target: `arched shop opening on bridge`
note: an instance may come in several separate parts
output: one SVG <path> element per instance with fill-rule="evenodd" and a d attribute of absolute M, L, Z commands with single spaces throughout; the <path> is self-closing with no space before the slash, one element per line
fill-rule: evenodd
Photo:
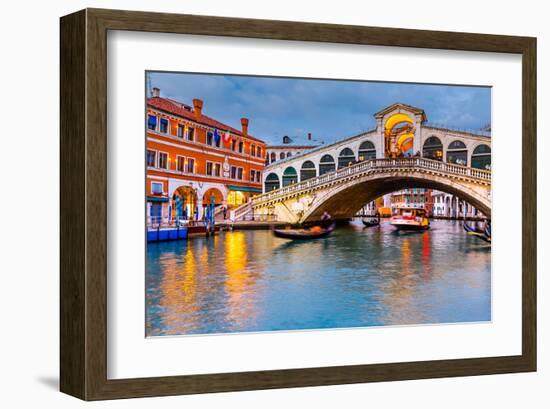
<path fill-rule="evenodd" d="M 338 157 L 338 169 L 345 168 L 343 167 L 349 166 L 355 162 L 355 156 L 353 152 L 350 148 L 344 148 L 340 153 Z"/>
<path fill-rule="evenodd" d="M 315 164 L 311 161 L 308 160 L 303 163 L 300 170 L 300 181 L 303 181 L 316 177 L 316 171 Z"/>
<path fill-rule="evenodd" d="M 358 156 L 358 161 L 363 161 L 373 159 L 377 158 L 376 157 L 376 149 L 374 145 L 371 141 L 363 141 L 359 147 Z"/>
<path fill-rule="evenodd" d="M 319 163 L 319 176 L 331 172 L 335 170 L 335 163 L 334 159 L 331 155 L 325 154 L 327 155 L 322 156 Z"/>
<path fill-rule="evenodd" d="M 456 164 L 464 166 L 467 166 L 468 155 L 468 151 L 466 145 L 461 141 L 457 140 L 450 143 L 447 149 L 447 162 L 452 164 Z"/>
<path fill-rule="evenodd" d="M 482 144 L 477 146 L 474 150 L 472 154 L 471 161 L 471 167 L 486 170 L 491 170 L 491 149 L 487 144 Z"/>
<path fill-rule="evenodd" d="M 273 190 L 281 188 L 280 187 L 280 183 L 279 178 L 276 173 L 271 173 L 267 175 L 267 176 L 264 183 L 264 188 L 265 192 L 269 192 Z"/>
<path fill-rule="evenodd" d="M 431 136 L 424 142 L 422 154 L 423 157 L 430 159 L 441 161 L 443 160 L 443 145 L 440 139 L 435 136 Z"/>
<path fill-rule="evenodd" d="M 414 145 L 414 122 L 408 115 L 401 113 L 396 113 L 388 118 L 384 126 L 385 156 L 390 158 L 401 157 L 410 157 L 414 155 L 413 147 Z"/>
<path fill-rule="evenodd" d="M 194 217 L 195 211 L 197 207 L 198 196 L 196 190 L 190 187 L 186 186 L 179 186 L 174 192 L 172 199 L 173 200 L 172 207 L 175 213 L 174 215 L 176 219 L 189 219 Z"/>
<path fill-rule="evenodd" d="M 298 182 L 298 175 L 295 168 L 290 166 L 284 170 L 282 178 L 282 186 L 284 187 Z"/>

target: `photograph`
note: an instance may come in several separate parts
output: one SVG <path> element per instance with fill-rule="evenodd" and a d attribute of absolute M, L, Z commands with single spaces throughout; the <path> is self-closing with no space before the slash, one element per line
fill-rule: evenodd
<path fill-rule="evenodd" d="M 216 73 L 146 71 L 144 81 L 144 156 L 146 264 L 145 287 L 146 314 L 145 333 L 147 337 L 329 330 L 376 327 L 492 322 L 491 229 L 491 124 L 492 88 L 482 84 L 432 84 L 340 79 L 251 76 Z"/>

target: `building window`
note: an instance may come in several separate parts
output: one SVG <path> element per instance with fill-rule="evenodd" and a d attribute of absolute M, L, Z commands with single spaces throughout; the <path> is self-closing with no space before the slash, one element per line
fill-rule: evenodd
<path fill-rule="evenodd" d="M 256 156 L 256 147 L 255 145 L 251 145 L 251 156 Z"/>
<path fill-rule="evenodd" d="M 189 141 L 193 141 L 194 139 L 194 128 L 190 127 L 188 129 L 188 133 L 187 138 Z"/>
<path fill-rule="evenodd" d="M 275 152 L 271 152 L 270 157 L 271 163 L 275 162 L 276 160 L 276 156 Z"/>
<path fill-rule="evenodd" d="M 185 170 L 185 161 L 184 157 L 180 156 L 177 156 L 176 165 L 177 171 L 182 172 L 186 171 Z"/>
<path fill-rule="evenodd" d="M 207 143 L 209 145 L 213 145 L 213 133 L 211 132 L 207 132 L 206 144 Z"/>
<path fill-rule="evenodd" d="M 156 151 L 151 150 L 147 150 L 147 166 L 150 167 L 154 167 L 156 163 Z"/>
<path fill-rule="evenodd" d="M 151 185 L 151 190 L 153 194 L 162 194 L 163 192 L 163 183 L 161 182 L 152 182 Z"/>
<path fill-rule="evenodd" d="M 178 124 L 177 127 L 177 137 L 182 138 L 184 137 L 185 128 L 184 125 L 180 124 Z"/>
<path fill-rule="evenodd" d="M 290 143 L 290 139 L 289 136 L 284 136 L 283 138 L 283 142 L 284 144 L 288 144 Z"/>
<path fill-rule="evenodd" d="M 221 164 L 219 163 L 215 163 L 214 168 L 214 176 L 219 177 L 221 176 Z"/>
<path fill-rule="evenodd" d="M 255 179 L 256 171 L 253 169 L 251 169 L 250 172 L 250 179 L 251 181 L 255 181 Z"/>
<path fill-rule="evenodd" d="M 258 157 L 262 157 L 262 149 L 261 147 L 257 147 L 257 148 L 256 152 Z"/>
<path fill-rule="evenodd" d="M 206 175 L 211 176 L 213 175 L 213 163 L 211 162 L 206 162 Z"/>
<path fill-rule="evenodd" d="M 238 149 L 239 153 L 243 153 L 243 149 L 244 147 L 243 141 L 240 141 L 239 144 Z"/>
<path fill-rule="evenodd" d="M 236 179 L 237 172 L 237 168 L 234 166 L 232 166 L 231 169 L 231 177 L 232 179 Z"/>
<path fill-rule="evenodd" d="M 187 161 L 187 172 L 190 173 L 194 173 L 195 163 L 195 162 L 194 158 L 188 158 Z"/>
<path fill-rule="evenodd" d="M 236 147 L 236 142 L 237 141 L 233 140 L 231 142 L 231 150 L 234 151 L 235 151 Z"/>
<path fill-rule="evenodd" d="M 165 169 L 169 168 L 168 167 L 168 154 L 164 152 L 159 152 L 158 164 L 158 168 Z"/>
<path fill-rule="evenodd" d="M 168 128 L 169 122 L 168 124 L 168 119 L 164 118 L 161 118 L 160 121 L 160 132 L 164 133 L 168 133 Z"/>
<path fill-rule="evenodd" d="M 289 158 L 293 155 L 292 154 L 291 152 L 287 152 L 286 157 Z"/>
<path fill-rule="evenodd" d="M 258 182 L 258 184 L 261 180 L 261 173 L 262 172 L 258 171 L 256 173 L 256 182 Z"/>
<path fill-rule="evenodd" d="M 283 159 L 285 159 L 285 153 L 283 152 L 280 153 L 280 157 L 281 161 Z"/>
<path fill-rule="evenodd" d="M 148 129 L 151 130 L 155 131 L 157 126 L 157 117 L 154 115 L 148 115 L 148 119 L 147 124 Z"/>
<path fill-rule="evenodd" d="M 237 178 L 238 180 L 242 180 L 243 178 L 243 168 L 238 168 L 237 173 Z"/>

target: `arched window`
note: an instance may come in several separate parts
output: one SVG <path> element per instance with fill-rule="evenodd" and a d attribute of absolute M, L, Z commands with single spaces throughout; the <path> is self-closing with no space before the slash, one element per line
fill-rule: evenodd
<path fill-rule="evenodd" d="M 285 159 L 285 153 L 283 152 L 280 153 L 280 157 L 281 161 L 283 159 Z"/>
<path fill-rule="evenodd" d="M 311 161 L 306 161 L 302 164 L 300 172 L 300 181 L 303 181 L 316 177 L 316 171 L 314 163 Z"/>
<path fill-rule="evenodd" d="M 291 152 L 287 152 L 286 157 L 288 158 L 292 156 L 292 153 Z"/>
<path fill-rule="evenodd" d="M 430 136 L 424 143 L 422 156 L 429 159 L 437 160 L 442 161 L 443 159 L 443 146 L 440 139 L 434 136 Z"/>
<path fill-rule="evenodd" d="M 276 156 L 275 152 L 271 152 L 270 157 L 270 159 L 271 163 L 272 163 L 276 161 Z"/>
<path fill-rule="evenodd" d="M 280 186 L 279 180 L 278 176 L 274 173 L 270 173 L 266 178 L 265 180 L 264 187 L 265 192 L 269 192 L 273 190 L 278 189 Z"/>
<path fill-rule="evenodd" d="M 362 161 L 366 160 L 375 159 L 376 157 L 376 150 L 374 144 L 370 141 L 365 141 L 359 146 L 359 150 L 358 161 Z"/>
<path fill-rule="evenodd" d="M 355 156 L 353 152 L 350 148 L 344 148 L 340 153 L 338 159 L 338 169 L 348 166 L 354 162 L 355 160 Z"/>
<path fill-rule="evenodd" d="M 326 173 L 331 172 L 335 170 L 335 163 L 334 159 L 330 154 L 329 156 L 328 154 L 323 156 L 320 160 L 319 167 L 319 175 L 322 175 Z"/>
<path fill-rule="evenodd" d="M 483 144 L 477 146 L 474 150 L 472 154 L 471 161 L 471 167 L 480 169 L 489 170 L 491 169 L 491 148 L 487 145 Z"/>
<path fill-rule="evenodd" d="M 284 170 L 282 180 L 282 186 L 284 187 L 298 182 L 298 176 L 296 171 L 294 167 L 289 166 Z"/>
<path fill-rule="evenodd" d="M 450 143 L 447 150 L 447 162 L 452 164 L 456 164 L 466 166 L 467 162 L 468 153 L 465 144 L 461 141 L 456 140 Z"/>

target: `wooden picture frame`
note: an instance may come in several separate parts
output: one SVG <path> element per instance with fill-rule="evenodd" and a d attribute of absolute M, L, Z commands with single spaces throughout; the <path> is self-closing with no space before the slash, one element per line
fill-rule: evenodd
<path fill-rule="evenodd" d="M 291 22 L 97 9 L 86 9 L 61 18 L 61 94 L 61 147 L 60 158 L 61 196 L 60 263 L 61 267 L 60 384 L 61 391 L 85 400 L 91 400 L 311 386 L 536 371 L 536 136 L 536 39 L 525 37 Z M 107 378 L 107 276 L 107 168 L 107 30 L 121 30 L 287 40 L 506 53 L 522 55 L 522 104 L 523 126 L 522 175 L 523 203 L 534 204 L 522 206 L 522 355 L 497 357 L 279 370 L 112 380 Z"/>

